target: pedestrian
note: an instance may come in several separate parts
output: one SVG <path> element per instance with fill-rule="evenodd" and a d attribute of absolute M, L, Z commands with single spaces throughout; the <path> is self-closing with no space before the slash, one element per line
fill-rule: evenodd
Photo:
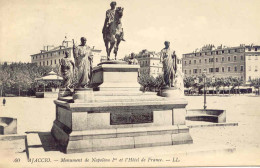
<path fill-rule="evenodd" d="M 4 97 L 3 101 L 3 105 L 4 107 L 6 103 L 6 99 Z"/>

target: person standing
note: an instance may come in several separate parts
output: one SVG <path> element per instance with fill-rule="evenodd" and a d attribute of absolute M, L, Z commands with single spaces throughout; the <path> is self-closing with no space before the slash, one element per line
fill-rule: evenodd
<path fill-rule="evenodd" d="M 4 107 L 6 103 L 6 99 L 4 97 L 3 101 L 3 105 Z"/>

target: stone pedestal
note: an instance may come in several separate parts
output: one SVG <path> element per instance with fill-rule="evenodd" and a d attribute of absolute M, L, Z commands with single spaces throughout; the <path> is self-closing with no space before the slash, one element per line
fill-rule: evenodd
<path fill-rule="evenodd" d="M 72 94 L 71 90 L 64 88 L 60 88 L 59 91 L 58 95 L 58 99 L 61 99 L 63 97 L 72 96 L 73 92 Z"/>
<path fill-rule="evenodd" d="M 62 147 L 63 151 L 67 153 L 82 152 L 105 150 L 133 148 L 159 146 L 192 143 L 192 139 L 189 133 L 189 129 L 185 124 L 186 106 L 188 102 L 180 98 L 169 99 L 165 97 L 157 96 L 156 93 L 144 93 L 138 90 L 140 87 L 137 81 L 138 71 L 139 65 L 109 64 L 102 64 L 94 69 L 94 78 L 93 83 L 94 89 L 92 102 L 78 102 L 70 103 L 70 101 L 55 100 L 56 108 L 56 117 L 52 129 L 52 134 Z"/>
<path fill-rule="evenodd" d="M 181 90 L 177 88 L 173 87 L 169 88 L 171 87 L 166 87 L 162 88 L 162 89 L 159 95 L 163 97 L 167 97 L 171 99 L 172 98 L 183 98 L 184 96 L 184 91 Z"/>
<path fill-rule="evenodd" d="M 122 90 L 126 90 L 139 91 L 140 89 L 140 85 L 138 82 L 138 69 L 141 67 L 138 65 L 133 65 L 123 64 L 117 61 L 109 61 L 101 64 L 94 68 L 93 69 L 92 85 L 95 90 L 103 91 L 104 90 L 115 90 L 117 91 Z"/>
<path fill-rule="evenodd" d="M 75 93 L 73 95 L 73 99 L 75 103 L 82 103 L 93 102 L 94 97 L 93 93 L 93 89 L 91 88 L 79 88 L 74 90 Z"/>

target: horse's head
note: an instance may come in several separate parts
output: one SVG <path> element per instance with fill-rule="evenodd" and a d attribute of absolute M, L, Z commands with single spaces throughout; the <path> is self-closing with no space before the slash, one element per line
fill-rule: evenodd
<path fill-rule="evenodd" d="M 116 8 L 116 12 L 115 12 L 118 18 L 122 18 L 123 14 L 123 12 L 124 8 L 118 7 Z"/>

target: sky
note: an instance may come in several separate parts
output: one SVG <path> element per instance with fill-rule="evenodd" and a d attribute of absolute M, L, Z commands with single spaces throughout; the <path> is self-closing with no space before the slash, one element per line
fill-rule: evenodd
<path fill-rule="evenodd" d="M 183 53 L 189 53 L 206 44 L 213 44 L 216 46 L 222 44 L 226 46 L 238 46 L 241 44 L 252 44 L 260 45 L 260 0 L 117 0 L 117 6 L 124 7 L 124 14 L 122 20 L 126 42 L 121 42 L 119 48 L 118 57 L 122 58 L 127 54 L 133 52 L 137 53 L 144 49 L 159 52 L 164 46 L 164 41 L 170 41 L 172 47 L 180 58 Z M 93 46 L 97 49 L 102 49 L 102 55 L 106 55 L 105 48 L 102 36 L 102 29 L 104 22 L 106 10 L 110 8 L 110 1 L 106 0 L 5 0 L 0 0 L 0 62 L 6 61 L 11 62 L 31 62 L 30 55 L 38 53 L 47 45 L 53 45 L 57 46 L 61 44 L 66 35 L 69 40 L 73 39 L 80 44 L 80 37 L 85 36 L 87 39 L 87 45 Z"/>

